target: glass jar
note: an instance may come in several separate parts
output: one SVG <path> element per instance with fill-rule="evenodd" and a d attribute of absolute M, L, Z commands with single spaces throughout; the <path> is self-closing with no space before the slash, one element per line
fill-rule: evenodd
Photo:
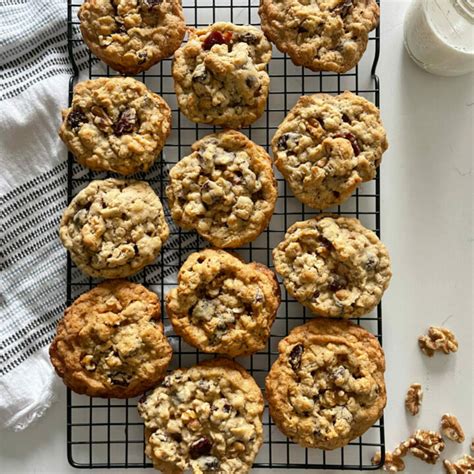
<path fill-rule="evenodd" d="M 404 42 L 408 53 L 415 63 L 430 73 L 445 76 L 457 76 L 474 71 L 474 0 L 413 0 L 407 11 L 404 26 Z"/>

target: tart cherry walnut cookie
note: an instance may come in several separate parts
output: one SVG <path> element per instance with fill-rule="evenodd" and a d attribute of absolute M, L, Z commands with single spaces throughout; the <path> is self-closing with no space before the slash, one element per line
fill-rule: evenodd
<path fill-rule="evenodd" d="M 182 6 L 180 0 L 85 0 L 78 12 L 81 32 L 84 40 L 93 53 L 114 69 L 125 74 L 135 75 L 150 68 L 154 64 L 162 59 L 169 57 L 180 45 L 186 30 Z"/>
<path fill-rule="evenodd" d="M 268 95 L 270 79 L 265 69 L 271 57 L 271 45 L 260 30 L 251 26 L 239 26 L 223 22 L 214 24 L 206 28 L 191 30 L 188 42 L 175 52 L 172 72 L 175 82 L 175 89 L 180 109 L 191 121 L 234 128 L 240 128 L 249 125 L 259 118 L 263 112 Z"/>
<path fill-rule="evenodd" d="M 59 322 L 56 335 L 50 348 L 51 360 L 58 374 L 69 388 L 78 393 L 101 397 L 130 398 L 138 395 L 153 387 L 165 376 L 167 367 L 172 355 L 172 349 L 164 334 L 158 296 L 141 285 L 122 280 L 110 280 L 99 285 L 76 299 L 70 307 L 65 310 L 64 318 Z"/>
<path fill-rule="evenodd" d="M 222 248 L 238 247 L 255 239 L 267 226 L 273 213 L 277 197 L 277 184 L 273 173 L 271 159 L 263 148 L 255 144 L 240 132 L 228 130 L 217 134 L 208 135 L 192 145 L 192 154 L 181 159 L 169 172 L 169 184 L 166 190 L 172 217 L 179 226 L 185 229 L 194 229 L 214 246 Z"/>
<path fill-rule="evenodd" d="M 364 329 L 348 321 L 318 318 L 292 330 L 290 334 L 278 343 L 279 357 L 273 365 L 266 379 L 266 392 L 271 416 L 281 431 L 292 440 L 303 446 L 330 450 L 344 446 L 367 431 L 381 415 L 386 403 L 386 391 L 384 379 L 385 363 L 383 350 L 375 337 Z"/>
<path fill-rule="evenodd" d="M 254 379 L 238 364 L 227 359 L 212 359 L 188 369 L 179 369 L 169 374 L 157 388 L 138 404 L 138 410 L 145 423 L 146 454 L 153 462 L 155 468 L 166 474 L 176 474 L 191 471 L 196 474 L 215 472 L 230 474 L 244 474 L 250 471 L 254 460 L 263 442 L 262 416 L 264 408 L 263 396 Z"/>
<path fill-rule="evenodd" d="M 285 178 L 296 198 L 305 204 L 317 209 L 324 209 L 341 203 L 346 200 L 361 183 L 373 179 L 381 162 L 382 155 L 388 146 L 386 134 L 381 122 L 379 109 L 366 99 L 347 91 L 339 95 L 318 94 L 301 97 L 278 128 L 272 140 L 272 147 L 275 164 Z"/>
<path fill-rule="evenodd" d="M 160 153 L 171 130 L 171 110 L 165 101 L 157 94 L 153 93 L 142 83 L 131 78 L 102 78 L 81 82 L 74 89 L 72 107 L 63 111 L 63 122 L 59 132 L 60 136 L 79 163 L 94 170 L 103 171 L 111 171 L 125 175 L 129 175 L 138 172 L 146 172 Z"/>
<path fill-rule="evenodd" d="M 275 274 L 264 265 L 254 262 L 247 264 L 237 256 L 222 250 L 206 249 L 189 256 L 178 273 L 178 287 L 170 291 L 166 297 L 166 311 L 175 332 L 183 337 L 186 342 L 205 352 L 224 354 L 233 357 L 249 355 L 263 348 L 268 340 L 280 301 L 280 290 Z"/>
<path fill-rule="evenodd" d="M 93 181 L 75 196 L 63 214 L 60 225 L 60 237 L 63 244 L 69 252 L 74 263 L 87 275 L 100 278 L 118 278 L 133 275 L 155 260 L 169 234 L 169 229 L 165 219 L 161 202 L 149 184 L 143 181 L 108 179 Z"/>
<path fill-rule="evenodd" d="M 363 315 L 371 311 L 379 303 L 392 275 L 388 251 L 378 238 L 375 233 L 366 228 L 355 218 L 324 214 L 308 220 L 295 223 L 288 229 L 284 240 L 273 250 L 273 258 L 276 272 L 283 276 L 283 282 L 289 294 L 302 304 L 318 315 L 330 317 L 354 317 Z"/>
<path fill-rule="evenodd" d="M 353 68 L 359 61 L 366 49 L 368 42 L 368 33 L 376 27 L 379 21 L 380 10 L 375 0 L 315 0 L 311 1 L 295 0 L 262 0 L 259 11 L 262 29 L 266 35 L 277 47 L 281 51 L 288 54 L 295 64 L 307 67 L 315 71 L 331 71 L 343 73 Z"/>

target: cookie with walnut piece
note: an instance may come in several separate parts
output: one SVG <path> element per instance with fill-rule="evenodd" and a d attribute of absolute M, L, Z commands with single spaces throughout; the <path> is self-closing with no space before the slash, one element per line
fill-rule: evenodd
<path fill-rule="evenodd" d="M 80 29 L 84 40 L 93 53 L 114 69 L 124 74 L 135 75 L 148 69 L 159 61 L 170 56 L 180 45 L 186 30 L 181 0 L 85 0 L 78 12 L 80 23 Z"/>
<path fill-rule="evenodd" d="M 278 348 L 279 357 L 273 365 L 266 379 L 266 392 L 271 416 L 281 431 L 292 440 L 303 446 L 330 450 L 344 446 L 368 430 L 381 415 L 386 403 L 386 392 L 384 379 L 385 363 L 383 350 L 375 337 L 364 329 L 348 321 L 318 318 L 292 330 L 288 336 L 280 341 Z"/>
<path fill-rule="evenodd" d="M 175 52 L 172 71 L 179 108 L 191 121 L 233 128 L 239 128 L 250 125 L 262 115 L 268 97 L 270 80 L 265 68 L 271 57 L 271 45 L 260 30 L 252 26 L 238 26 L 231 23 L 220 22 L 205 28 L 191 30 L 188 42 Z"/>
<path fill-rule="evenodd" d="M 359 185 L 374 178 L 388 144 L 385 131 L 381 122 L 379 109 L 366 99 L 347 91 L 339 95 L 318 94 L 300 97 L 278 128 L 272 140 L 273 155 L 275 164 L 284 177 L 296 198 L 308 206 L 318 209 L 324 209 L 341 203 L 348 199 Z"/>
<path fill-rule="evenodd" d="M 94 180 L 74 197 L 61 218 L 59 234 L 64 247 L 70 252 L 71 258 L 78 267 L 89 276 L 101 278 L 120 278 L 133 275 L 155 260 L 169 235 L 169 229 L 165 219 L 161 201 L 149 184 L 143 181 L 114 179 Z"/>
<path fill-rule="evenodd" d="M 187 369 L 179 369 L 169 374 L 157 388 L 138 403 L 138 410 L 145 423 L 146 454 L 152 461 L 156 469 L 168 474 L 173 474 L 191 471 L 196 474 L 212 472 L 244 474 L 250 471 L 255 458 L 263 442 L 262 416 L 264 408 L 263 396 L 255 381 L 239 364 L 227 359 L 212 359 Z"/>
<path fill-rule="evenodd" d="M 379 303 L 391 277 L 391 266 L 388 252 L 375 233 L 364 227 L 358 219 L 334 215 L 322 214 L 314 218 L 295 223 L 288 229 L 284 239 L 273 251 L 273 258 L 276 272 L 282 276 L 284 285 L 291 296 L 316 314 L 328 317 L 354 317 L 368 313 Z"/>
<path fill-rule="evenodd" d="M 186 342 L 205 352 L 224 354 L 230 357 L 236 357 L 251 354 L 263 348 L 267 342 L 280 302 L 280 291 L 276 276 L 272 271 L 262 264 L 253 262 L 247 264 L 237 256 L 222 250 L 206 249 L 189 255 L 178 273 L 178 287 L 170 291 L 166 296 L 166 311 L 175 332 L 183 337 Z"/>
<path fill-rule="evenodd" d="M 271 160 L 265 150 L 238 131 L 226 130 L 219 133 L 207 135 L 192 145 L 192 154 L 181 159 L 169 172 L 169 184 L 166 190 L 172 217 L 179 226 L 185 229 L 194 229 L 214 246 L 221 248 L 236 248 L 257 238 L 267 226 L 272 216 L 277 198 L 277 183 L 273 172 Z"/>
<path fill-rule="evenodd" d="M 160 153 L 171 130 L 171 111 L 168 105 L 159 95 L 152 92 L 142 83 L 131 78 L 101 78 L 82 82 L 75 86 L 71 107 L 63 111 L 63 121 L 58 134 L 79 163 L 93 170 L 102 171 L 111 171 L 124 175 L 147 171 Z"/>
<path fill-rule="evenodd" d="M 266 35 L 277 47 L 281 51 L 288 54 L 295 64 L 307 67 L 315 71 L 332 71 L 340 73 L 345 73 L 357 64 L 365 51 L 368 43 L 368 33 L 376 27 L 379 21 L 380 10 L 375 0 L 316 0 L 308 2 L 297 0 L 262 0 L 259 9 L 262 29 Z"/>
<path fill-rule="evenodd" d="M 165 336 L 161 319 L 160 302 L 158 296 L 141 285 L 123 280 L 110 280 L 101 284 L 77 298 L 65 311 L 63 319 L 58 323 L 57 332 L 49 350 L 51 361 L 57 372 L 67 386 L 77 393 L 109 398 L 132 398 L 155 386 L 164 376 L 172 355 L 172 349 Z"/>

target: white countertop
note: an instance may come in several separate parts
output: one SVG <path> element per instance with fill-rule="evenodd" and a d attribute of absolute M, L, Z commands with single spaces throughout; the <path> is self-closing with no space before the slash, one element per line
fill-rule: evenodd
<path fill-rule="evenodd" d="M 454 459 L 469 451 L 469 445 L 474 434 L 473 354 L 472 245 L 473 239 L 472 210 L 472 194 L 474 83 L 472 75 L 458 78 L 441 78 L 427 74 L 412 63 L 403 49 L 403 16 L 409 1 L 384 1 L 382 8 L 382 28 L 381 55 L 378 70 L 381 81 L 381 109 L 390 144 L 382 165 L 382 239 L 390 249 L 394 276 L 389 290 L 384 298 L 384 345 L 387 362 L 388 405 L 385 411 L 386 443 L 389 450 L 418 428 L 438 429 L 440 416 L 447 412 L 455 414 L 463 426 L 467 440 L 460 446 L 448 441 L 443 456 Z M 35 425 L 20 433 L 0 431 L 0 472 L 5 474 L 78 472 L 66 463 L 66 423 L 65 390 L 61 398 Z M 459 351 L 453 355 L 428 358 L 420 354 L 416 339 L 431 325 L 444 325 L 454 331 L 459 341 Z M 416 418 L 406 414 L 403 403 L 407 387 L 414 382 L 421 382 L 425 393 L 421 412 Z M 431 466 L 412 458 L 407 460 L 407 473 L 443 472 L 441 464 Z M 134 474 L 139 470 L 124 470 L 119 472 Z M 255 469 L 256 474 L 269 471 Z"/>

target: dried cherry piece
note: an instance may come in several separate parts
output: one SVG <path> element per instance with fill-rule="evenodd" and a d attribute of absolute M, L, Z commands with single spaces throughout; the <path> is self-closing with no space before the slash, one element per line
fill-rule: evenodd
<path fill-rule="evenodd" d="M 250 45 L 255 45 L 258 41 L 258 37 L 253 34 L 249 32 L 247 32 L 239 36 L 239 41 L 246 43 Z"/>
<path fill-rule="evenodd" d="M 229 44 L 232 39 L 233 34 L 229 31 L 222 33 L 219 31 L 212 31 L 205 39 L 203 43 L 203 50 L 210 50 L 214 45 L 219 44 Z"/>
<path fill-rule="evenodd" d="M 354 152 L 354 155 L 357 156 L 359 155 L 361 151 L 358 143 L 356 138 L 352 133 L 348 132 L 344 133 L 334 135 L 335 138 L 344 138 L 348 140 L 351 144 Z"/>
<path fill-rule="evenodd" d="M 289 355 L 289 363 L 293 370 L 295 371 L 299 369 L 301 365 L 302 355 L 304 351 L 304 348 L 302 344 L 298 344 L 294 346 Z"/>
<path fill-rule="evenodd" d="M 131 133 L 134 131 L 137 121 L 137 114 L 135 108 L 128 108 L 123 111 L 117 121 L 114 125 L 114 131 L 115 135 L 120 136 L 127 133 Z"/>
<path fill-rule="evenodd" d="M 337 8 L 336 6 L 335 12 L 344 18 L 349 12 L 353 5 L 353 1 L 351 0 L 344 0 Z"/>
<path fill-rule="evenodd" d="M 151 8 L 158 6 L 164 1 L 162 0 L 143 0 L 143 4 L 148 7 Z"/>
<path fill-rule="evenodd" d="M 87 122 L 87 119 L 84 113 L 81 109 L 73 109 L 69 114 L 67 118 L 67 125 L 68 125 L 70 129 L 74 130 L 78 129 L 81 125 Z"/>
<path fill-rule="evenodd" d="M 334 274 L 332 277 L 328 287 L 331 291 L 335 292 L 343 288 L 347 287 L 348 282 L 346 278 L 340 275 Z"/>
<path fill-rule="evenodd" d="M 191 459 L 196 459 L 203 456 L 210 454 L 212 448 L 212 444 L 210 440 L 206 437 L 202 437 L 190 445 L 189 452 Z"/>
<path fill-rule="evenodd" d="M 278 148 L 281 150 L 287 148 L 289 139 L 290 140 L 294 140 L 296 146 L 298 144 L 298 140 L 300 136 L 300 135 L 296 133 L 289 132 L 284 134 L 279 138 L 278 143 Z"/>
<path fill-rule="evenodd" d="M 325 237 L 321 236 L 320 238 L 319 236 L 319 243 L 320 245 L 328 250 L 331 250 L 333 247 L 332 243 L 327 239 Z"/>
<path fill-rule="evenodd" d="M 140 51 L 137 53 L 138 63 L 139 64 L 143 64 L 147 59 L 147 52 L 145 51 Z"/>

